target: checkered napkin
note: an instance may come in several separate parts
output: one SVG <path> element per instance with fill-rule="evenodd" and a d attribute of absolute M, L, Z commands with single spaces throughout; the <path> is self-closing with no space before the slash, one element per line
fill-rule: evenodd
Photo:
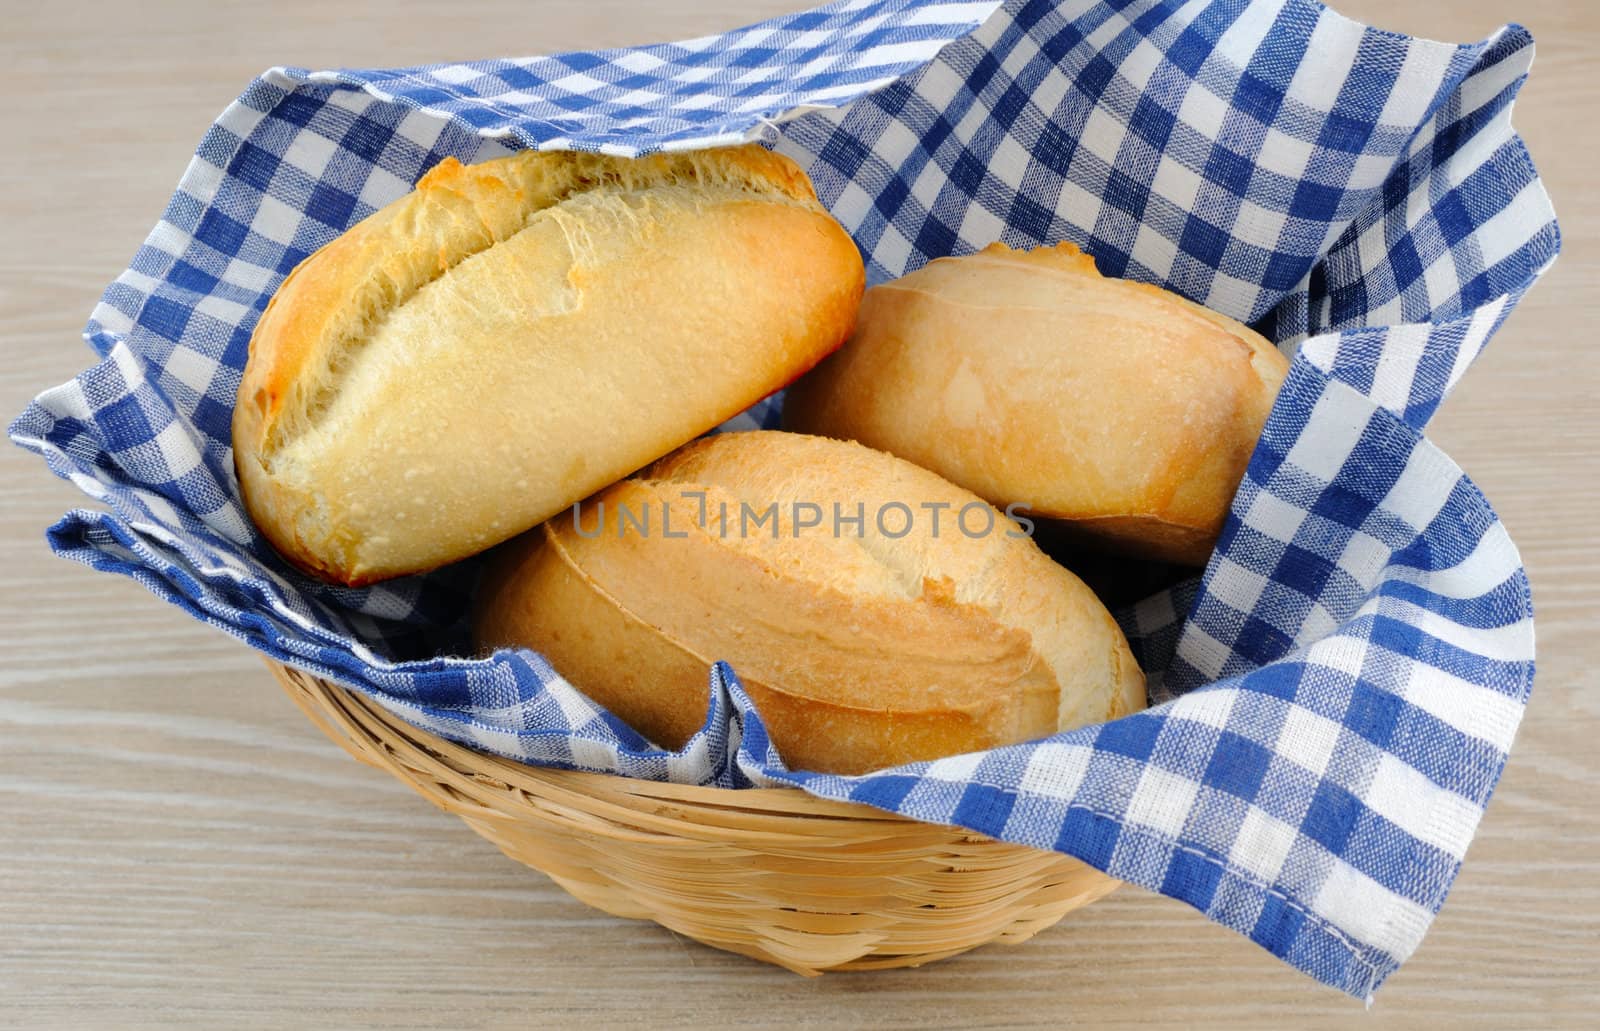
<path fill-rule="evenodd" d="M 1322 981 L 1365 998 L 1414 950 L 1451 884 L 1504 762 L 1531 686 L 1534 638 L 1527 581 L 1517 552 L 1481 494 L 1421 433 L 1428 419 L 1559 245 L 1552 210 L 1508 116 L 1533 52 L 1520 27 L 1459 47 L 1365 29 L 1308 0 L 1012 0 L 1008 4 L 854 0 L 703 40 L 633 49 L 387 71 L 270 70 L 206 133 L 162 220 L 94 312 L 85 335 L 102 360 L 78 379 L 40 395 L 9 431 L 104 507 L 72 512 L 48 532 L 53 549 L 96 568 L 120 573 L 273 657 L 355 687 L 410 721 L 455 740 L 530 762 L 732 787 L 785 784 L 1080 857 L 1115 876 L 1185 901 Z M 680 753 L 664 753 L 585 699 L 534 653 L 462 659 L 461 619 L 476 563 L 357 591 L 312 584 L 282 565 L 241 513 L 231 466 L 228 421 L 253 322 L 284 275 L 318 246 L 404 191 L 444 155 L 480 161 L 524 145 L 631 153 L 760 139 L 797 159 L 864 252 L 874 282 L 1001 238 L 1016 247 L 1075 240 L 1110 274 L 1157 282 L 1260 328 L 1296 356 L 1204 577 L 1119 614 L 1154 689 L 1148 712 L 1037 742 L 850 778 L 786 770 L 732 669 L 713 667 L 704 729 Z M 739 417 L 731 428 L 771 425 L 778 401 Z"/>

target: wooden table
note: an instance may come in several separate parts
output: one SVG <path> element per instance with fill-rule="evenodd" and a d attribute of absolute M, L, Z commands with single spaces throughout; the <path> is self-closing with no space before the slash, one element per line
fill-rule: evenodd
<path fill-rule="evenodd" d="M 1318 985 L 1179 903 L 1128 888 L 1018 948 L 992 947 L 924 969 L 806 980 L 584 908 L 382 774 L 352 762 L 305 722 L 246 648 L 160 604 L 138 587 L 48 556 L 41 530 L 82 498 L 18 449 L 1 448 L 0 633 L 0 1025 L 113 1027 L 689 1025 L 744 1020 L 760 1026 L 1031 1026 L 1216 1023 L 1226 1026 L 1592 1026 L 1600 1001 L 1600 835 L 1593 801 L 1600 708 L 1594 515 L 1597 507 L 1596 326 L 1600 326 L 1600 206 L 1594 191 L 1600 10 L 1588 0 L 1344 0 L 1347 14 L 1441 39 L 1477 39 L 1514 17 L 1537 34 L 1542 52 L 1516 115 L 1557 204 L 1566 239 L 1563 259 L 1515 314 L 1435 424 L 1433 434 L 1489 494 L 1526 556 L 1538 604 L 1540 676 L 1515 752 L 1448 905 L 1414 958 L 1382 991 L 1373 1010 Z M 36 391 L 69 378 L 90 361 L 77 335 L 92 304 L 154 223 L 206 125 L 255 73 L 273 64 L 383 66 L 692 37 L 778 13 L 804 0 L 483 0 L 447 5 L 401 0 L 44 4 L 4 0 L 0 297 L 0 408 L 10 418 Z"/>

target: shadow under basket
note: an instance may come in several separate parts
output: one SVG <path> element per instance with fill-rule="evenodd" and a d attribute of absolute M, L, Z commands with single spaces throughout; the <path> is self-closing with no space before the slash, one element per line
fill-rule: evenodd
<path fill-rule="evenodd" d="M 425 798 L 460 818 L 512 858 L 544 873 L 581 901 L 616 916 L 651 920 L 702 943 L 814 976 L 825 971 L 917 966 L 993 942 L 1020 943 L 1121 884 L 1072 857 L 998 841 L 960 828 L 917 822 L 865 806 L 821 800 L 796 789 L 721 790 L 530 766 L 467 749 L 410 725 L 360 695 L 298 670 L 269 661 L 273 673 L 311 721 L 358 759 L 394 775 Z"/>

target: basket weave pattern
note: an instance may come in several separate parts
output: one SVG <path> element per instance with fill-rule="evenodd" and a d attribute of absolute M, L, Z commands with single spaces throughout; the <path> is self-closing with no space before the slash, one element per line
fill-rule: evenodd
<path fill-rule="evenodd" d="M 290 696 L 319 728 L 358 759 L 389 772 L 445 811 L 453 813 L 512 858 L 546 874 L 581 901 L 617 916 L 648 919 L 706 944 L 812 975 L 828 970 L 916 966 L 995 941 L 1017 944 L 1115 889 L 1121 883 L 1071 857 L 998 841 L 954 827 L 925 824 L 863 806 L 820 800 L 797 790 L 704 788 L 529 766 L 466 749 L 411 726 L 351 691 L 277 663 L 268 663 Z"/>

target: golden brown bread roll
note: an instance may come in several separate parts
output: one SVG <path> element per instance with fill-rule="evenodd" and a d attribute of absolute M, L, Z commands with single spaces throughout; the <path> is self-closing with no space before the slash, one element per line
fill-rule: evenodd
<path fill-rule="evenodd" d="M 1032 515 L 1052 517 L 1145 557 L 1204 564 L 1287 369 L 1287 360 L 1272 344 L 1245 326 L 1154 286 L 1100 277 L 1091 259 L 1069 243 L 1022 253 L 997 243 L 972 256 L 935 260 L 916 272 L 866 292 L 853 339 L 789 390 L 784 407 L 785 428 L 859 441 L 924 465 L 998 505 L 1027 504 Z"/>
<path fill-rule="evenodd" d="M 849 237 L 817 202 L 809 181 L 792 161 L 754 146 L 627 159 L 590 154 L 526 152 L 468 167 L 446 158 L 416 188 L 304 260 L 281 286 L 256 326 L 232 424 L 236 464 L 245 505 L 267 538 L 294 564 L 325 579 L 358 585 L 442 565 L 507 539 L 721 422 L 809 368 L 848 335 L 863 284 L 862 260 Z"/>
<path fill-rule="evenodd" d="M 678 748 L 702 725 L 711 661 L 730 661 L 763 715 L 776 746 L 792 768 L 852 773 L 1030 739 L 1144 708 L 1143 677 L 1111 615 L 1076 577 L 1047 559 L 1015 524 L 970 493 L 915 465 L 858 445 L 787 432 L 722 434 L 697 441 L 583 504 L 581 519 L 566 512 L 494 553 L 476 606 L 475 635 L 481 649 L 520 645 L 542 652 L 568 680 L 658 744 Z"/>

